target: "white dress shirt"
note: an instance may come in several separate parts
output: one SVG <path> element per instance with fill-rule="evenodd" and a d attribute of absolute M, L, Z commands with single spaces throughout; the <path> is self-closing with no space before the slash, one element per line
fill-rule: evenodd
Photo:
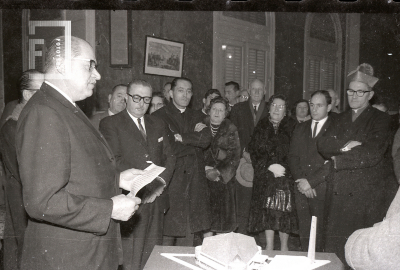
<path fill-rule="evenodd" d="M 130 114 L 128 110 L 127 111 L 129 115 L 132 119 L 138 128 L 140 130 L 139 126 L 138 121 L 139 118 L 136 117 Z M 140 117 L 141 121 L 141 124 L 145 132 L 146 132 L 144 117 L 142 117 L 144 116 Z"/>
<path fill-rule="evenodd" d="M 326 117 L 318 121 L 314 120 L 312 120 L 311 129 L 312 134 L 314 129 L 315 123 L 316 122 L 318 122 L 316 133 L 315 138 L 318 135 L 323 125 L 324 125 L 328 118 L 328 116 L 326 116 Z"/>

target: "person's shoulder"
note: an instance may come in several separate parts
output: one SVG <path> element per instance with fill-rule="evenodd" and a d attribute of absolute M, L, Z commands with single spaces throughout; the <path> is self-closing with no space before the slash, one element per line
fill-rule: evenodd
<path fill-rule="evenodd" d="M 97 119 L 101 118 L 99 119 L 106 117 L 104 116 L 109 116 L 107 109 L 106 111 L 101 111 L 94 114 L 89 118 L 92 119 Z"/>
<path fill-rule="evenodd" d="M 250 107 L 248 105 L 248 101 L 244 101 L 246 102 L 240 102 L 235 104 L 232 108 L 232 112 L 235 111 L 239 111 L 245 109 L 246 107 Z"/>
<path fill-rule="evenodd" d="M 8 135 L 15 134 L 16 129 L 17 125 L 17 121 L 13 119 L 8 119 L 1 128 L 0 133 L 4 135 Z"/>
<path fill-rule="evenodd" d="M 118 123 L 122 121 L 126 112 L 126 110 L 124 110 L 116 114 L 109 116 L 107 111 L 100 114 L 98 118 L 97 118 L 101 126 L 102 125 L 110 125 L 114 123 Z"/>
<path fill-rule="evenodd" d="M 151 114 L 153 116 L 155 116 L 161 118 L 166 115 L 167 108 L 168 104 L 167 105 L 159 109 Z"/>
<path fill-rule="evenodd" d="M 165 123 L 162 118 L 161 118 L 153 113 L 154 114 L 147 114 L 144 116 L 147 121 L 149 120 L 150 121 L 157 127 L 162 127 L 166 124 Z"/>
<path fill-rule="evenodd" d="M 312 119 L 310 119 L 306 121 L 300 123 L 296 122 L 298 121 L 294 119 L 290 117 L 289 116 L 288 122 L 289 124 L 297 126 L 296 127 L 296 129 L 303 129 L 307 128 L 311 125 Z"/>

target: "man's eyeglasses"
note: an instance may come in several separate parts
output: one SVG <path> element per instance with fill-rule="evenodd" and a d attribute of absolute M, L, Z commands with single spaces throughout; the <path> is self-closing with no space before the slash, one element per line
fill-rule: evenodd
<path fill-rule="evenodd" d="M 84 61 L 88 61 L 90 64 L 89 71 L 91 72 L 98 67 L 96 61 L 91 59 L 81 58 L 72 58 L 75 59 Z"/>
<path fill-rule="evenodd" d="M 351 89 L 347 89 L 347 93 L 349 96 L 353 96 L 354 94 L 355 93 L 356 93 L 358 97 L 362 97 L 366 94 L 364 93 L 370 92 L 372 91 L 366 91 L 358 90 L 356 91 Z"/>
<path fill-rule="evenodd" d="M 152 99 L 152 97 L 142 97 L 138 95 L 132 95 L 128 93 L 126 94 L 131 97 L 132 97 L 132 99 L 135 103 L 139 103 L 143 98 L 144 103 L 149 104 L 150 104 L 150 103 Z"/>
<path fill-rule="evenodd" d="M 278 110 L 283 110 L 285 107 L 285 105 L 280 105 L 273 103 L 271 105 L 274 109 L 278 108 Z"/>

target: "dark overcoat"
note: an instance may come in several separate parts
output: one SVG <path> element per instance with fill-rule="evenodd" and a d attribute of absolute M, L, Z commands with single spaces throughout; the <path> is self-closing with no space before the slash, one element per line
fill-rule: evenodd
<path fill-rule="evenodd" d="M 241 154 L 238 134 L 236 126 L 232 124 L 230 120 L 225 119 L 221 124 L 210 145 L 205 152 L 205 158 L 206 166 L 210 166 L 216 168 L 220 173 L 221 180 L 216 182 L 208 181 L 211 195 L 210 201 L 212 218 L 211 231 L 220 233 L 225 232 L 230 232 L 235 230 L 237 226 L 236 219 L 235 192 L 234 186 L 236 171 L 239 164 Z M 218 153 L 223 152 L 226 157 L 218 159 Z M 209 129 L 210 119 L 206 117 L 205 122 Z"/>
<path fill-rule="evenodd" d="M 326 239 L 325 252 L 335 252 L 344 262 L 344 246 L 347 238 L 357 229 L 368 227 L 382 220 L 386 212 L 385 205 L 385 175 L 384 156 L 388 143 L 388 137 L 390 126 L 390 119 L 389 115 L 369 106 L 352 123 L 352 109 L 338 115 L 336 120 L 328 129 L 317 142 L 319 152 L 328 160 L 335 155 L 336 163 L 336 168 L 333 172 L 331 181 L 328 185 L 326 208 Z M 348 151 L 340 151 L 349 141 L 357 141 L 363 144 Z"/>
<path fill-rule="evenodd" d="M 173 156 L 167 135 L 167 128 L 165 123 L 160 119 L 151 115 L 144 115 L 144 124 L 146 132 L 146 141 L 136 125 L 125 109 L 123 111 L 115 115 L 102 119 L 100 123 L 100 131 L 104 136 L 112 149 L 117 163 L 117 169 L 122 172 L 127 169 L 134 168 L 142 170 L 149 166 L 148 160 L 155 164 L 166 168 L 160 175 L 168 184 L 172 176 L 175 166 L 175 157 Z M 121 222 L 121 229 L 124 259 L 123 269 L 130 270 L 139 269 L 143 268 L 154 246 L 162 244 L 164 212 L 168 209 L 169 205 L 167 192 L 162 192 L 164 193 L 153 202 L 148 204 L 142 204 L 131 219 L 125 222 Z"/>
<path fill-rule="evenodd" d="M 173 152 L 176 158 L 176 164 L 174 173 L 168 188 L 170 203 L 170 208 L 165 215 L 164 228 L 164 235 L 179 237 L 185 236 L 189 221 L 190 228 L 192 233 L 210 229 L 211 221 L 210 212 L 209 189 L 205 174 L 204 149 L 209 146 L 212 138 L 210 129 L 206 128 L 199 132 L 194 131 L 196 124 L 200 122 L 204 119 L 204 115 L 200 112 L 187 108 L 182 115 L 171 101 L 169 104 L 153 113 L 153 115 L 162 119 L 168 127 L 169 131 L 168 135 Z M 176 134 L 182 135 L 182 142 L 176 142 L 174 136 Z"/>
<path fill-rule="evenodd" d="M 235 104 L 233 107 L 229 118 L 232 122 L 237 128 L 240 142 L 241 151 L 246 148 L 251 139 L 254 129 L 258 122 L 262 119 L 268 116 L 268 107 L 266 102 L 261 102 L 259 107 L 257 113 L 256 117 L 254 117 L 254 109 L 250 99 L 248 101 Z M 252 187 L 246 187 L 235 181 L 236 199 L 236 204 L 237 214 L 238 228 L 237 232 L 243 234 L 247 233 L 246 227 L 247 227 L 248 218 L 250 206 L 250 202 L 252 194 Z"/>
<path fill-rule="evenodd" d="M 254 133 L 248 147 L 254 170 L 254 177 L 251 202 L 248 225 L 248 232 L 258 232 L 266 230 L 277 230 L 287 233 L 297 232 L 298 229 L 294 204 L 293 183 L 292 176 L 288 164 L 288 158 L 290 139 L 295 123 L 290 117 L 284 117 L 280 123 L 276 133 L 273 126 L 268 117 L 262 119 L 255 128 Z M 292 198 L 292 211 L 279 213 L 277 216 L 273 211 L 264 208 L 267 198 L 274 195 L 277 188 L 290 191 Z M 285 169 L 285 175 L 281 177 L 276 178 L 272 172 L 268 170 L 269 166 L 273 164 L 281 164 Z"/>
<path fill-rule="evenodd" d="M 20 264 L 23 246 L 24 234 L 27 226 L 28 218 L 23 204 L 22 193 L 22 185 L 18 170 L 18 165 L 15 147 L 15 136 L 17 123 L 14 119 L 10 119 L 2 126 L 0 134 L 0 149 L 5 170 L 5 180 L 4 184 L 6 200 L 6 212 L 4 238 L 4 269 L 18 269 Z"/>
<path fill-rule="evenodd" d="M 23 190 L 23 199 L 26 210 L 30 218 L 25 234 L 21 269 L 117 269 L 119 263 L 122 263 L 122 257 L 119 224 L 111 218 L 113 203 L 111 198 L 119 194 L 119 178 L 113 153 L 102 135 L 96 130 L 81 110 L 76 107 L 57 91 L 44 82 L 41 89 L 31 98 L 22 111 L 18 120 L 16 136 L 16 149 Z"/>

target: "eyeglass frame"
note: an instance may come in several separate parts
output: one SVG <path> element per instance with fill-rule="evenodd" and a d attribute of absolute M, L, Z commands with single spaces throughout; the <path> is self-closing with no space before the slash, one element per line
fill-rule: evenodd
<path fill-rule="evenodd" d="M 132 95 L 128 93 L 126 94 L 131 97 L 133 101 L 133 102 L 138 103 L 143 99 L 143 102 L 146 104 L 150 104 L 152 99 L 152 97 L 144 97 L 137 95 Z M 139 100 L 137 101 L 135 101 L 135 98 L 139 98 Z M 147 103 L 145 99 L 148 98 L 149 100 Z"/>
<path fill-rule="evenodd" d="M 89 68 L 89 72 L 92 72 L 95 68 L 97 71 L 98 65 L 96 61 L 92 59 L 85 58 L 73 57 L 75 58 L 71 58 L 74 59 L 86 61 L 88 61 L 90 65 Z"/>
<path fill-rule="evenodd" d="M 275 103 L 271 103 L 270 107 L 271 105 L 274 109 L 278 108 L 279 111 L 281 111 L 285 109 L 286 107 L 285 103 L 284 105 L 281 104 L 279 105 Z"/>
<path fill-rule="evenodd" d="M 365 94 L 365 93 L 369 92 L 373 92 L 371 91 L 355 90 L 351 89 L 347 89 L 346 92 L 348 96 L 354 96 L 354 93 L 357 93 L 358 98 L 359 97 L 363 97 Z M 362 93 L 362 95 L 360 96 L 360 94 L 358 93 Z M 352 92 L 352 94 L 351 94 L 348 92 Z"/>

